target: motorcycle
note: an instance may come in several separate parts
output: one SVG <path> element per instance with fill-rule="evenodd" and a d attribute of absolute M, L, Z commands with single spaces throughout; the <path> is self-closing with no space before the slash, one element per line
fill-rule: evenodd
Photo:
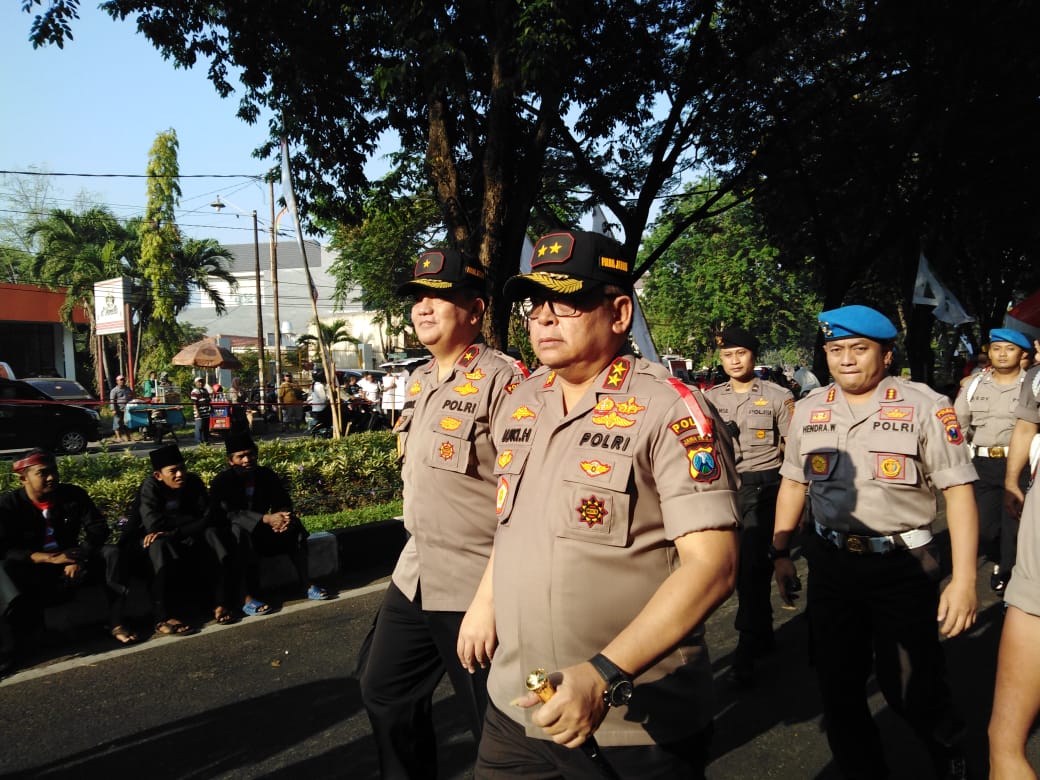
<path fill-rule="evenodd" d="M 341 401 L 341 435 L 384 430 L 389 430 L 393 427 L 386 415 L 372 402 L 357 396 L 351 396 Z M 312 415 L 308 417 L 308 434 L 315 438 L 332 438 L 332 426 L 331 419 L 324 419 L 316 418 Z M 331 418 L 331 414 L 327 414 L 322 417 Z"/>

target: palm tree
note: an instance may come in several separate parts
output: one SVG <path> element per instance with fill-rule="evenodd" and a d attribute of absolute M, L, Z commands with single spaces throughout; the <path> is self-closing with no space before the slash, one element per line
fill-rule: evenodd
<path fill-rule="evenodd" d="M 339 319 L 329 323 L 325 323 L 318 321 L 312 321 L 310 325 L 317 326 L 320 333 L 322 342 L 327 350 L 331 350 L 336 343 L 349 343 L 357 345 L 361 342 L 350 334 L 348 321 Z M 298 346 L 306 346 L 309 352 L 311 346 L 319 347 L 318 335 L 309 333 L 297 337 Z"/>
<path fill-rule="evenodd" d="M 63 324 L 71 329 L 73 325 L 73 311 L 80 306 L 88 320 L 90 353 L 96 362 L 98 358 L 96 350 L 93 283 L 126 274 L 128 269 L 127 257 L 137 258 L 137 237 L 106 209 L 97 207 L 81 213 L 56 208 L 30 227 L 29 235 L 39 241 L 40 250 L 30 263 L 30 277 L 51 288 L 62 287 L 66 288 L 66 298 L 59 311 Z"/>
<path fill-rule="evenodd" d="M 218 314 L 227 313 L 227 306 L 220 291 L 215 285 L 216 280 L 224 281 L 232 291 L 238 287 L 238 281 L 230 272 L 231 252 L 214 239 L 196 239 L 188 238 L 176 245 L 171 256 L 173 267 L 164 298 L 172 304 L 174 313 L 178 314 L 190 304 L 192 291 L 197 289 L 214 303 Z M 147 330 L 157 343 L 167 348 L 173 348 L 179 345 L 181 337 L 177 329 L 153 316 L 155 297 L 139 273 L 135 273 L 135 282 L 140 294 L 134 297 L 139 323 L 147 323 Z M 138 338 L 138 346 L 143 342 Z M 127 226 L 133 228 L 133 222 Z"/>

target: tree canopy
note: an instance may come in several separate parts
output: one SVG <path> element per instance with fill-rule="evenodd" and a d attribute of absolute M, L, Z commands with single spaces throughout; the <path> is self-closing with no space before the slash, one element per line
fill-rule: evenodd
<path fill-rule="evenodd" d="M 109 0 L 101 5 L 111 16 L 136 19 L 139 30 L 179 67 L 207 62 L 211 79 L 223 96 L 238 90 L 240 117 L 254 122 L 263 107 L 274 111 L 270 142 L 257 153 L 272 157 L 282 135 L 298 150 L 293 161 L 302 202 L 316 216 L 354 225 L 364 219 L 369 186 L 362 169 L 383 133 L 396 133 L 405 151 L 423 160 L 425 185 L 434 195 L 448 242 L 481 258 L 493 284 L 489 335 L 502 341 L 508 312 L 496 302 L 503 280 L 516 271 L 522 238 L 535 218 L 550 227 L 573 226 L 573 212 L 555 206 L 570 197 L 577 206 L 605 205 L 623 228 L 626 248 L 634 254 L 660 198 L 674 196 L 683 179 L 711 175 L 717 186 L 693 211 L 670 209 L 671 223 L 658 221 L 653 249 L 641 255 L 643 272 L 693 225 L 717 212 L 725 199 L 752 200 L 781 263 L 795 269 L 808 260 L 821 282 L 824 306 L 845 304 L 871 273 L 892 279 L 901 301 L 854 301 L 906 308 L 911 358 L 920 364 L 931 336 L 931 314 L 908 304 L 918 255 L 923 248 L 936 270 L 984 323 L 996 320 L 1011 297 L 1038 285 L 1035 138 L 1040 127 L 1040 52 L 1031 40 L 1040 20 L 1040 6 L 1027 0 L 969 6 L 950 0 L 920 6 L 896 0 L 689 0 L 494 0 L 414 3 L 401 0 L 225 3 L 196 0 Z M 77 0 L 30 0 L 25 10 L 42 6 L 33 28 L 33 43 L 63 42 L 72 30 Z"/>
<path fill-rule="evenodd" d="M 729 209 L 696 225 L 667 247 L 645 279 L 643 301 L 645 315 L 661 352 L 690 356 L 702 363 L 712 364 L 716 336 L 724 327 L 738 325 L 758 334 L 764 348 L 788 354 L 790 363 L 803 362 L 811 352 L 820 302 L 815 281 L 806 263 L 800 270 L 784 270 L 779 263 L 777 250 L 769 244 L 757 214 L 748 202 L 736 202 L 732 197 L 721 200 L 719 205 Z M 660 233 L 684 212 L 695 210 L 712 189 L 710 180 L 689 189 L 688 197 L 674 202 L 647 238 L 645 252 L 655 251 Z"/>

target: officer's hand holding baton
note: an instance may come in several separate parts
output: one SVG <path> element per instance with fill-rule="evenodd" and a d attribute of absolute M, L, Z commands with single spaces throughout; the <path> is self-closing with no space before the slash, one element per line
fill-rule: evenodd
<path fill-rule="evenodd" d="M 595 764 L 604 776 L 613 780 L 619 777 L 604 757 L 596 740 L 592 735 L 607 712 L 601 693 L 597 693 L 597 682 L 603 680 L 590 664 L 586 664 L 591 671 L 589 691 L 585 701 L 568 696 L 569 703 L 563 703 L 565 696 L 556 701 L 557 687 L 543 668 L 531 671 L 526 680 L 526 686 L 531 693 L 513 703 L 528 708 L 541 701 L 544 705 L 532 717 L 532 722 L 542 727 L 557 743 L 569 748 L 579 747 Z M 568 688 L 584 688 L 577 678 L 581 678 L 578 666 L 568 669 L 556 676 L 559 680 L 566 680 Z M 569 725 L 575 714 L 574 705 L 581 707 L 576 725 Z"/>

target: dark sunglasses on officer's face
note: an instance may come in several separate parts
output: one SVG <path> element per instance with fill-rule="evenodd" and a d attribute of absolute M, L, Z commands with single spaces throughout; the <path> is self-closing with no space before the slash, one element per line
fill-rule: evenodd
<path fill-rule="evenodd" d="M 612 300 L 622 293 L 608 293 L 600 289 L 568 296 L 558 296 L 538 294 L 520 302 L 521 313 L 528 319 L 535 319 L 540 315 L 543 305 L 548 305 L 550 312 L 555 316 L 561 318 L 576 317 L 597 307 L 605 300 Z"/>

